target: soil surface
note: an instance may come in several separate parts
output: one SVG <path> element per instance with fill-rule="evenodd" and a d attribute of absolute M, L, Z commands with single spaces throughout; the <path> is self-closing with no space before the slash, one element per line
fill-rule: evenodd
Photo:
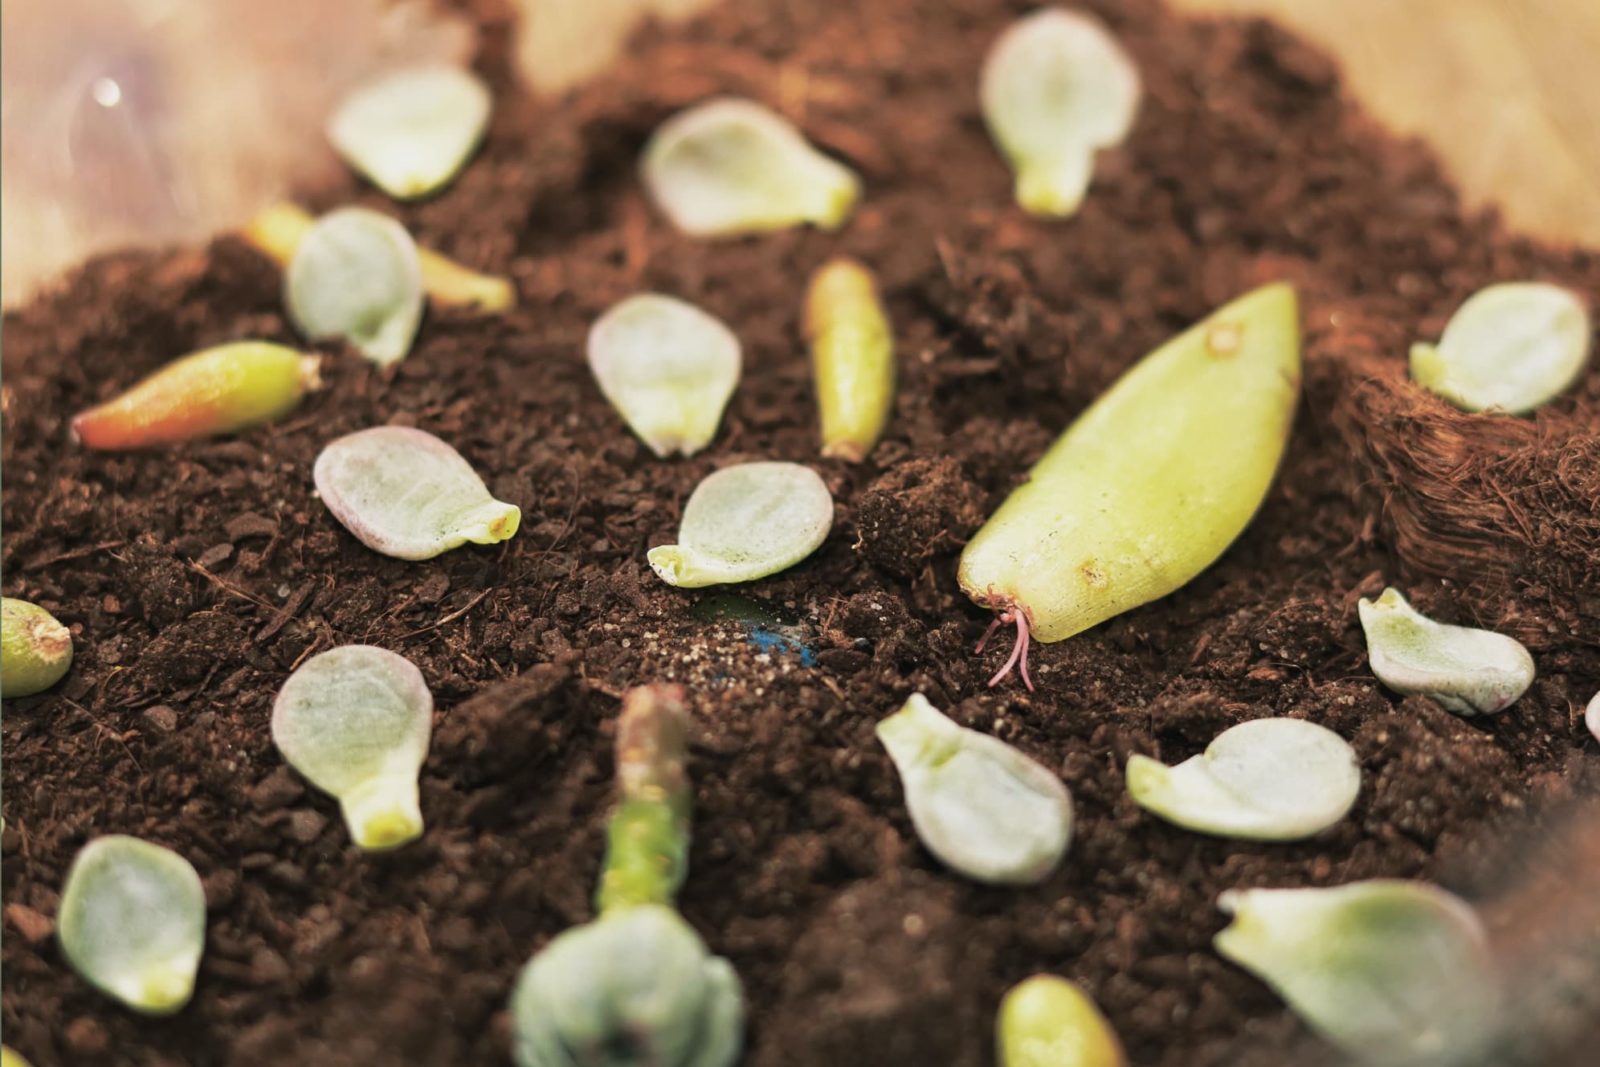
<path fill-rule="evenodd" d="M 1521 946 L 1531 914 L 1498 837 L 1538 840 L 1600 778 L 1580 710 L 1600 681 L 1600 369 L 1531 419 L 1462 415 L 1406 381 L 1405 352 L 1482 284 L 1532 276 L 1600 294 L 1600 256 L 1531 244 L 1463 208 L 1425 149 L 1389 138 L 1349 105 L 1326 58 L 1264 23 L 1178 21 L 1147 0 L 1092 0 L 1140 63 L 1147 94 L 1130 140 L 1099 159 L 1093 191 L 1076 219 L 1050 224 L 1023 216 L 978 114 L 975 80 L 987 44 L 1027 4 L 961 0 L 820 4 L 743 0 L 685 28 L 647 32 L 615 75 L 557 102 L 533 102 L 510 88 L 507 11 L 486 1 L 483 69 L 501 90 L 488 144 L 454 187 L 429 203 L 399 208 L 358 184 L 315 192 L 317 208 L 354 200 L 396 212 L 426 244 L 516 279 L 521 304 L 501 319 L 430 312 L 411 357 L 388 374 L 330 345 L 326 387 L 280 424 L 227 439 L 126 456 L 87 453 L 68 442 L 68 418 L 181 353 L 241 337 L 293 341 L 274 266 L 240 242 L 99 259 L 5 323 L 4 591 L 43 603 L 74 630 L 77 662 L 58 688 L 4 709 L 4 1036 L 38 1066 L 506 1064 L 509 990 L 520 965 L 560 930 L 590 917 L 610 790 L 612 725 L 625 688 L 655 678 L 686 682 L 694 711 L 695 839 L 682 911 L 747 984 L 751 1066 L 987 1064 L 994 1007 L 1009 984 L 1044 969 L 1084 982 L 1141 1065 L 1314 1064 L 1326 1053 L 1265 987 L 1212 952 L 1218 893 L 1239 886 L 1331 885 L 1374 876 L 1432 878 L 1482 904 L 1498 943 Z M 960 546 L 1071 419 L 1139 356 L 1231 296 L 1278 277 L 1299 287 L 1306 332 L 1304 398 L 1282 473 L 1256 521 L 1219 563 L 1179 593 L 1032 655 L 1037 691 L 984 687 L 1007 645 L 972 654 L 988 620 L 954 584 Z M 334 804 L 286 768 L 268 740 L 269 703 L 294 664 L 349 641 L 380 644 L 417 662 L 438 700 L 434 743 L 421 780 L 427 835 L 394 855 L 354 850 Z M 1057 769 L 1076 798 L 1077 835 L 1060 870 L 1032 889 L 982 889 L 943 870 L 918 843 L 873 724 L 914 692 Z M 846 229 L 710 243 L 679 237 L 643 197 L 634 163 L 650 130 L 679 107 L 720 92 L 771 103 L 865 176 L 866 198 Z M 1185 759 L 1231 723 L 1267 715 L 1301 716 L 1334 728 L 1360 752 L 1365 782 L 1352 815 L 1314 842 L 1264 846 L 1213 840 L 1145 817 L 1124 794 L 1120 767 L 1130 752 Z M 176 1018 L 142 1020 L 92 992 L 63 962 L 51 926 L 66 866 L 86 839 L 117 831 L 177 848 L 203 875 L 211 914 L 197 995 Z M 454 444 L 525 519 L 511 542 L 408 564 L 364 549 L 312 495 L 313 457 L 334 436 L 382 422 L 420 426 Z M 585 329 L 609 304 L 641 289 L 678 294 L 722 317 L 744 342 L 745 374 L 713 446 L 688 461 L 656 461 L 601 398 L 583 360 Z M 819 553 L 786 573 L 738 590 L 678 592 L 650 574 L 645 549 L 669 540 L 697 480 L 723 464 L 767 457 L 812 463 L 836 493 L 837 526 Z M 804 278 L 838 251 L 879 271 L 898 333 L 902 383 L 888 436 L 861 466 L 821 460 L 799 315 Z M 1369 673 L 1354 605 L 1392 582 L 1432 616 L 1511 632 L 1534 651 L 1541 677 L 1506 714 L 1471 722 L 1384 690 Z M 786 640 L 752 640 L 744 615 L 781 628 Z"/>

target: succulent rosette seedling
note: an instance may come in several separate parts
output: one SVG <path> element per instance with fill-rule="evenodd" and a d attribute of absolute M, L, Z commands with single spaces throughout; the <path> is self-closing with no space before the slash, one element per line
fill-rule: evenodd
<path fill-rule="evenodd" d="M 1411 372 L 1416 381 L 1469 413 L 1494 409 L 1510 414 L 1527 413 L 1557 396 L 1574 382 L 1588 361 L 1592 335 L 1588 311 L 1575 293 L 1547 283 L 1518 282 L 1489 285 L 1466 300 L 1450 319 L 1437 345 L 1419 341 L 1410 348 Z"/>
<path fill-rule="evenodd" d="M 320 357 L 268 342 L 249 341 L 226 344 L 196 352 L 168 364 L 119 396 L 77 415 L 72 422 L 74 435 L 88 448 L 102 450 L 128 450 L 230 433 L 279 418 L 295 408 L 306 394 L 320 386 Z"/>
<path fill-rule="evenodd" d="M 728 961 L 710 954 L 697 934 L 672 906 L 687 869 L 691 792 L 686 770 L 686 715 L 679 687 L 658 685 L 635 688 L 626 695 L 617 734 L 618 801 L 609 821 L 606 861 L 597 897 L 598 919 L 559 934 L 524 966 L 511 1001 L 515 1057 L 519 1067 L 726 1067 L 737 1059 L 743 1038 L 744 1001 L 738 978 Z"/>
<path fill-rule="evenodd" d="M 417 248 L 408 232 L 395 220 L 366 208 L 341 208 L 319 218 L 298 242 L 285 274 L 285 303 L 299 331 L 313 341 L 344 338 L 372 362 L 384 367 L 404 359 L 410 350 L 423 315 L 423 281 Z"/>
<path fill-rule="evenodd" d="M 1361 599 L 1358 608 L 1373 672 L 1387 687 L 1403 694 L 1423 694 L 1463 717 L 1503 711 L 1522 696 L 1535 677 L 1535 664 L 1529 651 L 1513 638 L 1481 629 L 1439 623 L 1417 612 L 1397 589 L 1389 588 L 1375 600 Z"/>
<path fill-rule="evenodd" d="M 819 475 L 805 466 L 783 462 L 758 462 L 732 465 L 708 476 L 694 489 L 683 511 L 677 543 L 650 548 L 647 559 L 655 573 L 668 584 L 685 588 L 752 581 L 783 571 L 808 557 L 824 542 L 831 528 L 834 508 L 832 497 Z"/>
<path fill-rule="evenodd" d="M 684 300 L 651 293 L 633 295 L 610 308 L 593 324 L 587 339 L 587 360 L 602 392 L 631 428 L 658 457 L 694 455 L 711 441 L 740 376 L 742 356 L 738 339 L 721 321 Z"/>
<path fill-rule="evenodd" d="M 433 698 L 420 672 L 408 659 L 381 648 L 348 644 L 311 657 L 286 680 L 274 703 L 271 721 L 272 740 L 286 761 L 314 785 L 337 798 L 354 843 L 366 850 L 387 850 L 415 840 L 423 831 L 418 779 L 431 737 Z"/>
<path fill-rule="evenodd" d="M 392 70 L 352 90 L 339 105 L 326 124 L 329 141 L 350 165 L 396 199 L 414 199 L 437 191 L 455 177 L 480 142 L 488 121 L 492 99 L 486 84 L 471 72 L 449 65 L 428 65 Z"/>
<path fill-rule="evenodd" d="M 57 917 L 57 936 L 66 959 L 87 982 L 138 1012 L 165 1016 L 181 1009 L 191 998 L 205 939 L 205 898 L 200 878 L 188 861 L 171 850 L 134 837 L 113 835 L 95 838 L 78 853 L 68 873 Z"/>
<path fill-rule="evenodd" d="M 440 307 L 476 310 L 487 313 L 503 311 L 516 303 L 516 291 L 509 278 L 476 272 L 432 249 L 418 245 L 417 252 L 423 287 L 428 299 Z M 315 224 L 315 218 L 294 203 L 280 202 L 262 209 L 240 232 L 246 240 L 281 266 L 287 268 L 300 244 Z"/>
<path fill-rule="evenodd" d="M 1015 985 L 1002 999 L 996 1026 L 998 1067 L 1126 1067 L 1128 1062 L 1117 1035 L 1089 996 L 1078 985 L 1053 975 L 1039 973 Z"/>
<path fill-rule="evenodd" d="M 319 496 L 340 523 L 369 548 L 394 558 L 424 561 L 467 543 L 492 545 L 512 537 L 520 526 L 520 508 L 492 497 L 482 479 L 453 447 L 431 434 L 411 427 L 374 427 L 341 437 L 322 449 L 312 473 Z"/>
<path fill-rule="evenodd" d="M 1331 888 L 1237 890 L 1222 894 L 1218 905 L 1234 919 L 1214 940 L 1219 953 L 1267 982 L 1313 1028 L 1363 1061 L 1387 1064 L 1462 1062 L 1451 1057 L 1476 1048 L 1495 1023 L 1499 986 L 1480 921 L 1468 904 L 1432 884 L 1398 880 L 1372 880 Z"/>
<path fill-rule="evenodd" d="M 1047 7 L 1013 23 L 993 45 L 982 69 L 980 95 L 984 118 L 994 138 L 1016 173 L 1015 200 L 1031 214 L 1050 217 L 1068 217 L 1079 209 L 1090 183 L 1097 151 L 1121 143 L 1133 125 L 1141 92 L 1137 67 L 1112 34 L 1095 16 L 1079 11 Z"/>
<path fill-rule="evenodd" d="M 0 599 L 0 696 L 7 698 L 31 696 L 49 689 L 63 678 L 72 664 L 73 649 L 71 632 L 47 610 L 26 600 L 5 597 Z"/>
<path fill-rule="evenodd" d="M 1304 720 L 1268 717 L 1239 724 L 1219 734 L 1203 753 L 1172 767 L 1136 753 L 1126 763 L 1126 784 L 1131 797 L 1143 808 L 1176 825 L 1206 833 L 1233 838 L 1285 841 L 1312 836 L 1341 820 L 1354 804 L 1360 788 L 1360 767 L 1353 748 L 1333 731 Z"/>
<path fill-rule="evenodd" d="M 949 867 L 973 880 L 994 884 L 1031 884 L 1041 881 L 1056 868 L 1070 843 L 1073 821 L 1071 797 L 1061 780 L 1043 766 L 999 739 L 958 725 L 933 707 L 922 694 L 913 694 L 901 708 L 880 722 L 875 730 L 900 776 L 914 829 L 926 848 Z"/>
<path fill-rule="evenodd" d="M 1030 640 L 1059 641 L 1180 588 L 1211 565 L 1246 528 L 1265 497 L 1287 443 L 1299 392 L 1300 338 L 1294 291 L 1275 283 L 1238 298 L 1140 360 L 1071 425 L 970 541 L 961 556 L 957 579 L 969 597 L 998 615 L 989 632 L 1008 622 L 1018 630 L 1011 657 L 989 682 L 994 686 L 1016 666 L 1029 688 L 1028 655 Z"/>
<path fill-rule="evenodd" d="M 830 230 L 840 227 L 850 215 L 860 195 L 860 181 L 851 170 L 817 150 L 790 121 L 752 100 L 725 97 L 703 102 L 673 116 L 654 133 L 644 151 L 641 170 L 648 193 L 677 228 L 690 235 L 712 237 L 772 231 L 808 223 Z"/>
<path fill-rule="evenodd" d="M 865 458 L 879 438 L 893 408 L 896 372 L 892 329 L 871 271 L 853 259 L 839 258 L 828 262 L 812 276 L 806 295 L 804 325 L 810 344 L 821 426 L 822 455 L 858 463 Z"/>

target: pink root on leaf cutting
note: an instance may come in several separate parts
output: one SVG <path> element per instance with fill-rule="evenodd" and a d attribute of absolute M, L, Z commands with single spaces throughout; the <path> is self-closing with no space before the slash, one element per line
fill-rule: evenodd
<path fill-rule="evenodd" d="M 976 653 L 982 653 L 989 640 L 1002 624 L 1014 624 L 1017 629 L 1017 637 L 1010 655 L 1005 664 L 988 682 L 988 687 L 994 687 L 1014 668 L 1018 668 L 1022 679 L 1030 693 L 1035 689 L 1028 671 L 1028 653 L 1030 641 L 1030 631 L 1026 614 L 1019 609 L 1009 608 L 994 618 L 976 646 Z"/>

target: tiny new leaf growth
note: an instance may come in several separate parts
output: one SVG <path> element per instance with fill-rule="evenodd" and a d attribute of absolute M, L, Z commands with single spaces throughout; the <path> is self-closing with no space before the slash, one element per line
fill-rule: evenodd
<path fill-rule="evenodd" d="M 1064 218 L 1078 211 L 1090 183 L 1096 151 L 1122 142 L 1132 126 L 1140 96 L 1140 78 L 1132 60 L 1101 22 L 1087 13 L 1047 7 L 1015 22 L 992 46 L 981 75 L 980 95 L 985 123 L 1016 174 L 1015 200 L 1030 214 Z"/>
<path fill-rule="evenodd" d="M 73 654 L 72 636 L 69 630 L 47 610 L 26 600 L 6 597 L 0 599 L 0 697 L 11 698 L 31 696 L 49 689 L 64 677 L 71 665 Z"/>
<path fill-rule="evenodd" d="M 849 258 L 836 258 L 814 273 L 806 295 L 804 325 L 810 343 L 820 416 L 823 455 L 860 463 L 880 437 L 893 407 L 896 371 L 891 325 L 881 301 L 873 275 L 866 267 Z"/>
<path fill-rule="evenodd" d="M 613 306 L 594 323 L 588 335 L 587 359 L 602 392 L 634 432 L 658 457 L 694 455 L 712 440 L 741 373 L 741 349 L 738 339 L 721 321 L 691 304 L 672 297 L 652 293 L 634 295 Z"/>
<path fill-rule="evenodd" d="M 129 450 L 229 433 L 278 418 L 296 407 L 305 394 L 320 386 L 320 359 L 274 343 L 248 341 L 226 344 L 196 352 L 169 363 L 116 398 L 76 415 L 72 424 L 75 436 L 88 448 L 102 450 Z"/>
<path fill-rule="evenodd" d="M 1427 695 L 1451 711 L 1464 716 L 1499 712 L 1518 700 L 1535 678 L 1535 664 L 1529 651 L 1513 638 L 1481 629 L 1439 623 L 1417 612 L 1397 589 L 1389 588 L 1375 601 L 1362 598 L 1358 607 L 1373 673 L 1387 686 L 1398 693 Z"/>
<path fill-rule="evenodd" d="M 441 307 L 472 309 L 488 313 L 499 312 L 513 306 L 516 300 L 515 288 L 509 278 L 476 272 L 433 250 L 418 245 L 417 251 L 424 289 L 429 300 Z M 263 209 L 242 231 L 242 237 L 283 267 L 287 268 L 300 244 L 317 220 L 293 203 L 277 203 Z"/>
<path fill-rule="evenodd" d="M 678 543 L 650 548 L 647 559 L 657 575 L 670 585 L 686 588 L 750 581 L 778 573 L 808 557 L 824 542 L 832 526 L 833 499 L 822 479 L 808 467 L 786 462 L 754 462 L 727 467 L 704 478 L 692 493 L 683 511 Z"/>
<path fill-rule="evenodd" d="M 271 724 L 272 739 L 286 761 L 313 784 L 337 799 L 355 844 L 366 850 L 385 850 L 413 841 L 423 832 L 417 780 L 431 737 L 433 698 L 419 670 L 407 659 L 384 649 L 361 645 L 340 646 L 306 660 L 285 682 L 274 703 Z"/>
<path fill-rule="evenodd" d="M 671 906 L 687 870 L 691 790 L 685 767 L 687 715 L 680 686 L 657 685 L 634 688 L 626 695 L 617 733 L 618 801 L 609 821 L 607 857 L 597 897 L 600 918 L 560 934 L 528 962 L 519 978 L 511 1002 L 515 1059 L 520 1067 L 729 1067 L 737 1059 L 743 1039 L 744 1002 L 740 982 L 728 961 L 710 954 L 697 934 Z"/>
<path fill-rule="evenodd" d="M 135 837 L 113 835 L 96 838 L 79 851 L 69 871 L 58 911 L 57 936 L 66 959 L 87 982 L 133 1009 L 148 1015 L 168 1015 L 181 1009 L 191 998 L 205 939 L 205 897 L 200 878 L 189 862 L 175 852 Z"/>
<path fill-rule="evenodd" d="M 291 316 L 303 335 L 313 340 L 345 338 L 372 362 L 384 367 L 402 360 L 409 353 L 422 317 L 423 287 L 418 251 L 408 232 L 396 221 L 369 209 L 351 207 L 336 210 L 318 219 L 299 241 L 285 275 L 285 299 Z"/>
<path fill-rule="evenodd" d="M 996 1029 L 998 1067 L 1127 1067 L 1127 1060 L 1118 1037 L 1092 1000 L 1074 983 L 1050 974 L 1037 974 L 1017 984 L 1002 998 Z"/>
<path fill-rule="evenodd" d="M 1131 755 L 1126 766 L 1128 792 L 1140 806 L 1177 825 L 1205 833 L 1234 838 L 1283 841 L 1310 837 L 1346 816 L 1359 793 L 1360 771 L 1355 751 L 1338 735 L 1317 724 L 1290 718 L 1265 718 L 1242 723 L 1220 733 L 1202 754 L 1171 767 L 1139 754 Z"/>
<path fill-rule="evenodd" d="M 1419 342 L 1410 351 L 1411 372 L 1417 382 L 1470 413 L 1494 408 L 1509 414 L 1527 413 L 1554 398 L 1575 381 L 1588 359 L 1592 334 L 1589 316 L 1581 300 L 1567 289 L 1544 283 L 1522 282 L 1491 285 L 1475 293 L 1454 313 L 1437 345 Z"/>
<path fill-rule="evenodd" d="M 414 428 L 384 426 L 351 433 L 328 444 L 319 455 L 312 470 L 318 494 L 337 520 L 369 548 L 394 558 L 424 561 L 467 543 L 493 545 L 514 536 L 520 524 L 520 508 L 493 498 L 479 475 L 454 448 L 433 435 Z"/>
<path fill-rule="evenodd" d="M 1214 938 L 1218 952 L 1266 982 L 1312 1027 L 1355 1056 L 1380 1063 L 1453 1062 L 1447 1056 L 1475 1048 L 1493 1024 L 1497 999 L 1496 981 L 1483 930 L 1470 906 L 1430 883 L 1375 879 L 1332 888 L 1239 890 L 1222 894 L 1218 906 L 1234 920 Z"/>
<path fill-rule="evenodd" d="M 403 200 L 424 196 L 443 187 L 459 172 L 482 138 L 491 108 L 491 95 L 485 84 L 470 72 L 448 65 L 430 65 L 393 71 L 353 90 L 336 109 L 326 126 L 329 140 L 345 160 L 391 196 Z"/>
<path fill-rule="evenodd" d="M 1043 880 L 1059 863 L 1069 844 L 1072 828 L 1072 803 L 1067 789 L 1055 775 L 1008 744 L 990 736 L 958 725 L 934 708 L 921 694 L 915 694 L 894 714 L 881 721 L 875 730 L 900 775 L 914 828 L 923 844 L 947 866 L 974 880 L 994 884 L 1031 884 Z"/>
<path fill-rule="evenodd" d="M 1003 623 L 1015 624 L 1019 635 L 1010 659 L 989 683 L 995 685 L 1017 664 L 1029 689 L 1027 655 L 1030 640 L 1059 641 L 1179 588 L 1210 566 L 1246 528 L 1266 495 L 1286 445 L 1299 392 L 1300 340 L 1294 291 L 1275 283 L 1237 299 L 1139 361 L 1073 423 L 965 547 L 957 576 L 969 598 L 998 614 L 990 632 Z"/>
<path fill-rule="evenodd" d="M 860 181 L 851 170 L 816 150 L 788 120 L 754 101 L 736 98 L 717 98 L 694 106 L 670 118 L 653 135 L 645 149 L 641 166 L 643 180 L 652 198 L 678 229 L 693 236 L 712 237 L 771 231 L 809 223 L 830 231 L 841 226 L 851 213 L 860 194 Z"/>

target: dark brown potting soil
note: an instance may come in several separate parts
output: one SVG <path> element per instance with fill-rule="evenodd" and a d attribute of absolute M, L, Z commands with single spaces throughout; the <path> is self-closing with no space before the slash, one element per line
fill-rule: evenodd
<path fill-rule="evenodd" d="M 242 243 L 101 258 L 4 323 L 4 591 L 43 603 L 74 630 L 77 662 L 47 695 L 8 703 L 4 720 L 4 1038 L 41 1066 L 506 1064 L 513 975 L 557 931 L 589 918 L 610 791 L 612 724 L 625 688 L 657 678 L 686 682 L 694 710 L 695 839 L 682 911 L 747 984 L 750 1065 L 968 1067 L 991 1061 L 993 1011 L 1007 985 L 1043 969 L 1084 982 L 1142 1065 L 1318 1063 L 1323 1049 L 1265 987 L 1212 952 L 1217 894 L 1231 887 L 1325 885 L 1376 876 L 1432 878 L 1480 903 L 1498 942 L 1521 944 L 1531 915 L 1500 838 L 1540 841 L 1570 800 L 1600 783 L 1579 714 L 1600 680 L 1600 369 L 1531 419 L 1462 415 L 1406 381 L 1405 351 L 1484 283 L 1533 277 L 1600 294 L 1600 256 L 1522 241 L 1462 205 L 1426 150 L 1388 137 L 1345 100 L 1329 60 L 1264 23 L 1178 21 L 1147 0 L 1092 2 L 1139 61 L 1147 92 L 1129 143 L 1103 155 L 1082 213 L 1060 224 L 1025 218 L 978 115 L 975 80 L 986 46 L 1025 5 L 979 0 L 876 0 L 869 4 L 741 0 L 686 28 L 648 32 L 615 74 L 560 101 L 533 102 L 510 88 L 506 11 L 487 3 L 484 69 L 501 89 L 489 143 L 455 186 L 432 202 L 401 208 L 356 185 L 317 192 L 315 207 L 356 199 L 397 213 L 425 243 L 516 279 L 521 304 L 503 319 L 430 312 L 412 356 L 389 374 L 329 345 L 325 388 L 280 424 L 228 439 L 133 455 L 88 454 L 68 441 L 68 417 L 183 352 L 246 336 L 293 342 L 275 267 Z M 953 580 L 961 545 L 1068 421 L 1144 352 L 1236 293 L 1277 277 L 1299 287 L 1306 333 L 1304 397 L 1287 460 L 1259 518 L 1221 561 L 1184 590 L 1073 639 L 1033 649 L 1035 692 L 983 685 L 1007 650 L 971 651 L 987 620 Z M 427 835 L 389 856 L 354 850 L 334 804 L 286 768 L 268 738 L 269 703 L 294 664 L 349 641 L 382 645 L 420 665 L 440 709 L 422 785 Z M 917 690 L 962 722 L 1002 737 L 1061 773 L 1076 798 L 1077 834 L 1062 868 L 1032 889 L 982 889 L 943 870 L 918 844 L 873 724 Z M 634 163 L 649 132 L 678 107 L 723 92 L 773 104 L 865 176 L 866 199 L 846 229 L 710 243 L 679 237 L 642 196 Z M 1233 722 L 1268 715 L 1305 716 L 1351 739 L 1365 784 L 1353 815 L 1313 842 L 1259 846 L 1211 839 L 1148 818 L 1124 794 L 1120 766 L 1133 751 L 1181 760 Z M 87 838 L 132 832 L 179 850 L 203 875 L 211 915 L 197 998 L 176 1018 L 144 1020 L 92 992 L 66 965 L 50 934 L 65 868 Z M 453 443 L 525 517 L 510 543 L 407 564 L 367 551 L 312 496 L 311 462 L 334 436 L 380 422 L 421 426 Z M 643 289 L 681 295 L 722 317 L 744 341 L 745 375 L 713 446 L 687 462 L 655 460 L 601 398 L 582 357 L 586 327 L 610 303 Z M 778 642 L 754 643 L 729 592 L 668 589 L 644 565 L 646 548 L 673 539 L 683 500 L 709 470 L 757 457 L 814 464 L 838 499 L 836 530 L 814 558 L 738 592 L 788 627 Z M 862 466 L 820 460 L 799 307 L 808 272 L 842 250 L 879 271 L 899 336 L 902 384 L 888 436 Z M 1392 582 L 1430 615 L 1510 632 L 1534 651 L 1540 680 L 1505 714 L 1471 722 L 1384 690 L 1369 673 L 1354 604 Z"/>

